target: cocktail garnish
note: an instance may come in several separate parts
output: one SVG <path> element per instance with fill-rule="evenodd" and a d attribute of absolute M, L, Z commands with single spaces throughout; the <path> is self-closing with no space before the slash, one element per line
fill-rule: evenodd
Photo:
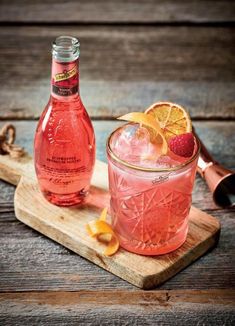
<path fill-rule="evenodd" d="M 159 123 L 157 122 L 155 118 L 151 116 L 141 112 L 132 112 L 118 118 L 119 120 L 123 120 L 140 124 L 147 128 L 149 130 L 150 128 L 150 133 L 152 141 L 156 141 L 156 143 L 161 143 L 161 147 L 160 149 L 162 154 L 164 155 L 167 153 L 168 149 L 167 141 L 166 140 Z M 154 138 L 152 134 L 152 133 L 154 133 Z"/>
<path fill-rule="evenodd" d="M 177 155 L 184 157 L 190 157 L 193 155 L 195 144 L 194 137 L 192 133 L 187 133 L 179 135 L 170 138 L 169 143 L 170 150 Z"/>
<path fill-rule="evenodd" d="M 192 132 L 192 125 L 191 120 L 189 115 L 185 109 L 179 105 L 173 103 L 167 102 L 157 102 L 150 106 L 145 112 L 148 116 L 152 117 L 156 121 L 157 121 L 160 126 L 163 133 L 168 142 L 171 137 L 183 134 Z"/>
<path fill-rule="evenodd" d="M 107 244 L 107 247 L 104 252 L 104 255 L 109 256 L 110 256 L 116 253 L 119 247 L 119 241 L 111 226 L 107 221 L 106 223 L 107 212 L 108 208 L 104 208 L 100 216 L 100 218 L 92 221 L 87 224 L 86 227 L 88 234 L 92 237 L 96 237 L 97 240 Z"/>

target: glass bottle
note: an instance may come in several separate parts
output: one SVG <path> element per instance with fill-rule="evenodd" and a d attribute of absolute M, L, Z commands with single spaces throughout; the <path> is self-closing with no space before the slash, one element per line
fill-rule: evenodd
<path fill-rule="evenodd" d="M 34 156 L 36 173 L 41 191 L 48 201 L 56 205 L 63 206 L 68 206 L 82 204 L 87 196 L 93 171 L 95 160 L 95 136 L 91 121 L 82 102 L 79 93 L 79 48 L 80 44 L 76 38 L 67 36 L 59 36 L 54 42 L 52 46 L 52 63 L 51 94 L 48 102 L 40 118 L 35 135 L 34 146 Z"/>

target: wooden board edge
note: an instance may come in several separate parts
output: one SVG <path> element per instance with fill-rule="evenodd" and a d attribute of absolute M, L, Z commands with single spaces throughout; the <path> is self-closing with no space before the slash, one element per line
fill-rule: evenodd
<path fill-rule="evenodd" d="M 31 178 L 33 171 L 32 157 L 27 154 L 29 153 L 25 153 L 25 155 L 19 158 L 12 158 L 11 156 L 7 155 L 0 155 L 0 179 L 5 181 L 16 186 L 19 182 L 22 175 L 27 175 Z"/>
<path fill-rule="evenodd" d="M 42 221 L 39 221 L 37 216 L 32 217 L 31 213 L 26 213 L 26 211 L 21 209 L 17 199 L 18 194 L 17 190 L 21 183 L 23 178 L 22 178 L 15 192 L 14 200 L 15 212 L 16 218 L 21 222 L 36 231 L 68 249 L 74 252 L 85 259 L 98 266 L 115 275 L 135 286 L 142 288 L 143 281 L 143 276 L 133 271 L 134 270 L 129 271 L 125 266 L 119 264 L 117 269 L 116 264 L 114 257 L 107 257 L 100 253 L 96 252 L 93 248 L 89 248 L 84 245 L 80 244 L 79 249 L 77 249 L 76 244 L 73 239 L 64 233 L 58 236 L 58 231 L 61 233 L 58 229 L 54 229 L 51 225 L 47 224 L 43 220 L 43 233 L 42 230 Z M 112 260 L 112 264 L 110 264 L 110 260 Z M 122 275 L 126 275 L 124 279 Z M 24 216 L 24 218 L 21 217 Z"/>
<path fill-rule="evenodd" d="M 171 278 L 184 269 L 190 265 L 201 257 L 207 252 L 215 247 L 218 243 L 220 235 L 221 229 L 220 223 L 214 216 L 208 215 L 212 218 L 218 223 L 216 227 L 214 232 L 208 237 L 203 240 L 197 247 L 193 248 L 188 252 L 186 256 L 181 257 L 178 261 L 174 263 L 174 266 L 170 266 L 167 270 L 158 274 L 150 275 L 143 279 L 143 283 L 141 288 L 148 290 L 155 288 L 167 280 Z M 207 215 L 209 214 L 204 213 Z"/>
<path fill-rule="evenodd" d="M 44 219 L 41 220 L 38 216 L 28 211 L 24 204 L 24 209 L 21 208 L 21 201 L 18 192 L 25 181 L 23 176 L 15 192 L 15 196 L 14 200 L 15 206 L 15 214 L 18 220 L 42 234 L 78 254 L 82 257 L 97 265 L 130 283 L 142 289 L 150 289 L 156 287 L 170 278 L 200 257 L 211 248 L 215 246 L 219 239 L 220 227 L 219 221 L 212 216 L 193 207 L 191 208 L 206 218 L 210 218 L 212 227 L 211 233 L 195 248 L 193 248 L 171 266 L 163 272 L 157 274 L 147 275 L 145 276 L 127 268 L 123 265 L 117 264 L 114 257 L 106 257 L 92 248 L 86 245 L 81 243 L 78 250 L 77 243 L 70 234 L 66 234 L 59 230 Z M 110 263 L 110 258 L 113 261 Z"/>
<path fill-rule="evenodd" d="M 17 219 L 24 224 L 29 227 L 50 239 L 56 242 L 87 260 L 91 263 L 98 266 L 111 273 L 115 276 L 117 276 L 125 281 L 129 282 L 131 284 L 137 286 L 135 287 L 143 288 L 143 282 L 142 280 L 143 276 L 138 274 L 133 271 L 129 272 L 124 266 L 119 265 L 117 270 L 114 263 L 110 268 L 107 261 L 108 260 L 113 258 L 102 256 L 104 255 L 100 254 L 93 249 L 88 248 L 80 244 L 79 251 L 72 243 L 71 239 L 67 238 L 62 240 L 61 241 L 62 237 L 53 236 L 50 232 L 44 230 L 43 234 L 38 227 L 33 223 L 33 224 L 29 222 L 32 217 L 28 213 L 26 217 L 25 211 L 22 211 L 19 207 L 15 207 L 15 214 Z M 25 219 L 20 217 L 20 215 L 24 215 Z M 126 276 L 123 279 L 123 273 Z M 49 227 L 46 224 L 45 227 Z M 63 233 L 63 239 L 65 236 Z M 41 229 L 42 224 L 40 224 Z M 95 253 L 95 258 L 93 257 Z"/>

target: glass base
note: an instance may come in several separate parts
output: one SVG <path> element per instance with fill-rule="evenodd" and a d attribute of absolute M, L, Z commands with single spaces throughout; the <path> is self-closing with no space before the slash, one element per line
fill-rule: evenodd
<path fill-rule="evenodd" d="M 80 205 L 84 204 L 86 198 L 88 194 L 88 192 L 80 192 L 69 194 L 57 194 L 49 192 L 43 192 L 44 197 L 50 202 L 55 205 L 60 206 L 66 207 L 71 206 Z"/>
<path fill-rule="evenodd" d="M 142 255 L 151 256 L 161 255 L 169 253 L 176 250 L 177 249 L 183 245 L 186 240 L 188 231 L 188 225 L 186 225 L 186 226 L 171 239 L 170 239 L 166 242 L 160 245 L 148 244 L 143 243 L 135 240 L 131 241 L 124 239 L 123 238 L 119 236 L 120 246 L 126 250 L 130 252 Z"/>

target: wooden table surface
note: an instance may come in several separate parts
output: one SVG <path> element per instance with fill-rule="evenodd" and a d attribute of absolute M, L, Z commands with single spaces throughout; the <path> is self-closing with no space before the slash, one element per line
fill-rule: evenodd
<path fill-rule="evenodd" d="M 38 0 L 0 0 L 0 126 L 12 120 L 17 128 L 17 142 L 32 153 L 32 143 L 36 122 L 49 97 L 50 85 L 50 44 L 57 35 L 70 34 L 78 37 L 81 43 L 80 69 L 81 73 L 80 88 L 84 103 L 93 120 L 97 141 L 97 157 L 105 161 L 105 141 L 109 133 L 120 124 L 114 118 L 128 111 L 142 110 L 157 100 L 171 100 L 183 105 L 189 110 L 198 134 L 216 159 L 231 169 L 235 169 L 235 2 L 227 0 L 164 0 L 119 0 L 82 1 Z M 14 187 L 0 181 L 0 325 L 235 325 L 235 226 L 234 209 L 221 209 L 215 206 L 205 183 L 197 176 L 192 204 L 219 219 L 223 228 L 218 246 L 213 250 L 155 290 L 143 291 L 112 275 L 22 224 L 15 218 L 13 205 Z"/>

